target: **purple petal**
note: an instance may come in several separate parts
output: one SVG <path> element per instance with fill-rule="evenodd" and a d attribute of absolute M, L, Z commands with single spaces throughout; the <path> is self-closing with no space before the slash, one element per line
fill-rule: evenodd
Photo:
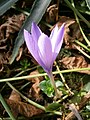
<path fill-rule="evenodd" d="M 50 35 L 50 39 L 53 39 L 51 38 L 56 37 L 56 35 L 58 32 L 58 26 L 56 25 L 54 29 L 52 31 Z"/>
<path fill-rule="evenodd" d="M 58 33 L 56 28 L 54 31 L 54 33 L 51 39 L 52 48 L 53 56 L 53 60 L 55 60 L 61 48 L 63 42 L 64 32 L 64 25 L 66 24 L 63 24 L 58 31 Z M 56 34 L 56 32 L 57 32 L 57 33 Z"/>
<path fill-rule="evenodd" d="M 31 53 L 32 54 L 33 54 L 34 44 L 35 44 L 32 38 L 32 36 L 28 31 L 24 29 L 24 36 L 26 44 L 28 48 Z"/>
<path fill-rule="evenodd" d="M 32 23 L 31 31 L 31 35 L 32 35 L 34 41 L 38 41 L 39 38 L 42 32 L 41 31 L 38 26 L 34 23 Z"/>
<path fill-rule="evenodd" d="M 40 50 L 39 54 L 41 59 L 45 65 L 46 67 L 46 69 L 50 70 L 52 67 L 52 48 L 50 40 L 48 37 L 47 35 L 46 37 L 46 35 L 42 33 L 40 37 L 39 38 L 38 42 L 39 52 Z"/>
<path fill-rule="evenodd" d="M 38 62 L 42 67 L 43 63 L 40 58 L 38 52 L 38 46 L 33 39 L 32 36 L 28 31 L 24 30 L 24 36 L 26 44 L 28 48 L 28 49 L 37 62 Z"/>

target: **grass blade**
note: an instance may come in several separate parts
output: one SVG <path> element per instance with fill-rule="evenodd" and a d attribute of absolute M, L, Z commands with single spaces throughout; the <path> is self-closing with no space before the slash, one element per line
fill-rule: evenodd
<path fill-rule="evenodd" d="M 8 9 L 10 9 L 13 4 L 19 0 L 0 0 L 0 16 L 4 14 Z"/>

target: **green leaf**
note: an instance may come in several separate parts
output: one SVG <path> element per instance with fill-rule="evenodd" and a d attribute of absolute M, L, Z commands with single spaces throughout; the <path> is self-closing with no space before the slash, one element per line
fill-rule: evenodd
<path fill-rule="evenodd" d="M 85 0 L 88 8 L 89 8 L 90 11 L 90 0 Z"/>
<path fill-rule="evenodd" d="M 49 112 L 58 110 L 60 108 L 60 104 L 58 103 L 52 103 L 47 107 L 46 108 L 46 112 Z"/>
<path fill-rule="evenodd" d="M 10 64 L 13 62 L 18 53 L 18 51 L 20 47 L 24 42 L 23 31 L 25 29 L 29 31 L 30 31 L 31 26 L 32 22 L 34 22 L 39 23 L 45 12 L 47 8 L 51 1 L 52 0 L 35 0 L 33 4 L 32 8 L 30 12 L 30 14 L 27 18 L 18 35 L 15 41 L 15 43 L 12 55 L 10 60 Z"/>
<path fill-rule="evenodd" d="M 90 110 L 90 105 L 87 105 L 86 108 L 89 112 Z"/>
<path fill-rule="evenodd" d="M 64 86 L 62 82 L 59 80 L 55 81 L 55 82 L 57 89 L 59 87 L 63 87 Z"/>
<path fill-rule="evenodd" d="M 0 0 L 0 16 L 4 14 L 8 9 L 10 9 L 13 4 L 19 0 Z"/>
<path fill-rule="evenodd" d="M 54 92 L 54 89 L 52 85 L 51 84 L 50 80 L 45 80 L 39 83 L 41 84 L 39 85 L 41 90 L 49 97 L 53 97 L 54 95 L 53 96 Z"/>
<path fill-rule="evenodd" d="M 89 82 L 86 84 L 85 85 L 83 89 L 84 90 L 88 92 L 89 90 L 90 92 L 90 82 Z"/>

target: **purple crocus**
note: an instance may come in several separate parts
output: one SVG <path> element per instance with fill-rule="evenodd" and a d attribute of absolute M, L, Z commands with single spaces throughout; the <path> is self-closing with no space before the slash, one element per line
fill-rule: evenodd
<path fill-rule="evenodd" d="M 54 62 L 61 48 L 63 42 L 64 32 L 64 23 L 60 28 L 59 30 L 57 24 L 56 26 L 52 31 L 50 35 L 50 37 L 49 37 L 42 32 L 38 26 L 34 23 L 32 23 L 31 29 L 31 33 L 30 33 L 26 30 L 24 30 L 24 36 L 26 44 L 28 48 L 28 49 L 37 62 L 40 64 L 47 73 L 50 78 L 51 78 L 53 62 Z"/>
<path fill-rule="evenodd" d="M 52 70 L 52 67 L 53 63 L 55 60 L 61 48 L 63 40 L 64 32 L 64 24 L 62 25 L 60 29 L 59 30 L 57 24 L 56 26 L 52 31 L 50 37 L 49 37 L 43 33 L 35 23 L 32 23 L 31 31 L 31 35 L 28 31 L 24 30 L 24 36 L 26 44 L 28 48 L 28 49 L 37 62 L 42 66 L 49 76 Z"/>

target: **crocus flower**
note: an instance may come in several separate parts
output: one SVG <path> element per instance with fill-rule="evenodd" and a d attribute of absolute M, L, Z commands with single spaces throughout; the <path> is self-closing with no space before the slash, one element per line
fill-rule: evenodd
<path fill-rule="evenodd" d="M 37 62 L 40 64 L 47 73 L 49 77 L 51 76 L 53 63 L 55 60 L 61 48 L 63 42 L 64 32 L 64 23 L 60 28 L 59 30 L 57 24 L 56 26 L 52 31 L 49 37 L 42 32 L 38 26 L 34 23 L 32 23 L 31 29 L 31 33 L 30 33 L 26 30 L 24 30 L 24 36 L 26 44 L 28 48 L 28 49 Z"/>
<path fill-rule="evenodd" d="M 57 24 L 56 26 L 52 31 L 50 35 L 50 37 L 49 37 L 43 33 L 35 23 L 32 23 L 31 32 L 30 34 L 27 30 L 24 30 L 24 36 L 26 44 L 28 48 L 28 49 L 37 62 L 42 66 L 49 76 L 52 70 L 52 67 L 53 63 L 55 60 L 61 48 L 63 40 L 64 32 L 64 24 L 62 25 L 60 29 L 59 30 Z"/>

